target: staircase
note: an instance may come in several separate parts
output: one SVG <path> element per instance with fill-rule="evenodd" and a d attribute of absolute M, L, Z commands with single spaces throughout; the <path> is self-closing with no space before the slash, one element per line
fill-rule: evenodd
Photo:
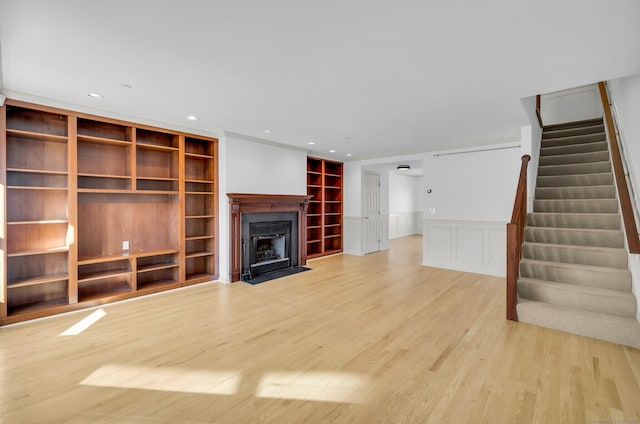
<path fill-rule="evenodd" d="M 544 126 L 533 210 L 527 217 L 520 270 L 517 311 L 519 321 L 630 346 L 640 348 L 640 324 L 636 318 L 637 304 L 631 289 L 631 274 L 628 268 L 624 239 L 603 121 L 598 119 L 548 126 Z"/>

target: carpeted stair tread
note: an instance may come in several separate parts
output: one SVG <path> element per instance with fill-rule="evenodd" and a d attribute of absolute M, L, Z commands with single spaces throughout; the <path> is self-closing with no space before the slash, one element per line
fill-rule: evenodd
<path fill-rule="evenodd" d="M 609 161 L 603 161 L 599 162 L 555 165 L 543 165 L 539 166 L 538 173 L 539 176 L 557 175 L 565 175 L 588 174 L 611 172 L 611 165 Z"/>
<path fill-rule="evenodd" d="M 576 186 L 606 185 L 613 184 L 613 174 L 610 172 L 605 172 L 603 173 L 582 174 L 572 175 L 561 175 L 539 176 L 538 175 L 536 183 L 537 187 L 553 187 Z"/>
<path fill-rule="evenodd" d="M 534 212 L 576 213 L 618 213 L 618 204 L 616 199 L 571 199 L 567 200 L 561 199 L 544 199 L 540 200 L 534 200 L 533 208 Z"/>
<path fill-rule="evenodd" d="M 541 148 L 540 155 L 541 158 L 551 156 L 566 155 L 591 152 L 607 152 L 608 156 L 608 146 L 606 141 L 602 141 L 598 142 L 595 142 L 579 144 L 556 146 Z"/>
<path fill-rule="evenodd" d="M 562 129 L 551 129 L 550 130 L 548 126 L 543 133 L 543 139 L 563 137 L 575 135 L 580 135 L 596 133 L 601 133 L 605 131 L 604 125 L 601 120 L 600 123 L 592 125 L 582 126 L 570 128 Z"/>
<path fill-rule="evenodd" d="M 582 310 L 565 306 L 533 301 L 524 299 L 520 299 L 516 309 L 519 321 L 543 327 L 562 331 L 633 347 L 640 350 L 640 324 L 637 319 L 621 317 L 614 315 Z"/>
<path fill-rule="evenodd" d="M 608 161 L 609 157 L 608 151 L 597 151 L 595 152 L 583 152 L 568 154 L 541 156 L 539 160 L 539 165 L 543 166 L 550 165 L 562 165 L 566 164 L 589 163 Z"/>
<path fill-rule="evenodd" d="M 524 240 L 529 242 L 551 244 L 555 244 L 585 246 L 599 247 L 620 248 L 624 248 L 624 233 L 620 230 L 596 229 L 559 228 L 549 227 L 534 227 L 526 226 L 524 233 Z"/>
<path fill-rule="evenodd" d="M 532 242 L 526 241 L 522 247 L 522 254 L 523 258 L 541 261 L 568 263 L 583 265 L 588 265 L 627 269 L 628 267 L 628 255 L 625 249 L 621 248 L 600 247 L 590 246 L 568 245 Z"/>
<path fill-rule="evenodd" d="M 630 292 L 604 289 L 528 278 L 519 278 L 518 283 L 518 296 L 525 299 L 577 308 L 595 312 L 605 313 L 634 319 L 637 305 L 635 296 Z"/>
<path fill-rule="evenodd" d="M 566 263 L 545 261 L 539 261 L 525 258 L 520 261 L 520 277 L 588 286 L 612 290 L 627 291 L 631 291 L 631 275 L 628 269 L 624 269 L 587 265 L 582 265 Z"/>
<path fill-rule="evenodd" d="M 541 142 L 541 147 L 544 148 L 556 146 L 572 145 L 579 144 L 606 141 L 606 133 L 593 133 L 595 134 L 576 135 L 561 137 L 542 139 Z"/>
<path fill-rule="evenodd" d="M 589 127 L 599 125 L 603 125 L 603 121 L 602 118 L 591 118 L 593 119 L 580 120 L 548 125 L 543 126 L 543 131 L 547 132 L 568 129 Z"/>
<path fill-rule="evenodd" d="M 611 185 L 602 185 L 600 186 L 587 186 L 565 187 L 544 187 L 536 188 L 535 193 L 535 199 L 596 199 L 615 198 L 615 188 Z"/>
<path fill-rule="evenodd" d="M 533 227 L 573 228 L 609 229 L 613 230 L 617 230 L 621 229 L 621 222 L 619 214 L 615 213 L 559 213 L 533 212 L 527 214 L 527 225 Z"/>

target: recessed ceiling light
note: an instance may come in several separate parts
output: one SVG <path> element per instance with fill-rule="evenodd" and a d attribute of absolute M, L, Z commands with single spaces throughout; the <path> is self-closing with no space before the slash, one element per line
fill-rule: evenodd
<path fill-rule="evenodd" d="M 351 153 L 347 153 L 346 155 L 347 157 L 351 157 L 353 155 Z"/>
<path fill-rule="evenodd" d="M 328 151 L 331 153 L 335 153 L 337 151 L 333 149 L 332 149 Z"/>
<path fill-rule="evenodd" d="M 316 143 L 312 141 L 308 142 L 308 145 L 315 145 Z"/>
<path fill-rule="evenodd" d="M 263 132 L 266 134 L 270 134 L 272 131 L 269 129 L 265 129 Z"/>
<path fill-rule="evenodd" d="M 97 93 L 90 92 L 86 92 L 88 93 L 84 93 L 89 97 L 95 99 L 102 99 L 105 98 L 101 95 Z"/>
<path fill-rule="evenodd" d="M 410 170 L 410 166 L 408 165 L 398 165 L 397 168 L 398 171 L 406 171 Z"/>
<path fill-rule="evenodd" d="M 190 116 L 186 116 L 186 119 L 192 121 L 197 121 L 199 118 L 193 115 L 188 115 Z"/>
<path fill-rule="evenodd" d="M 349 137 L 345 137 L 344 139 L 345 141 L 349 141 L 352 139 Z"/>

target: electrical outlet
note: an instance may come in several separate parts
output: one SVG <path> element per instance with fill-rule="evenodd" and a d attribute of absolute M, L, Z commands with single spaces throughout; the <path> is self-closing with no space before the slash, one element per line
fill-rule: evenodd
<path fill-rule="evenodd" d="M 125 250 L 129 250 L 129 241 L 123 241 L 122 244 L 122 249 Z"/>

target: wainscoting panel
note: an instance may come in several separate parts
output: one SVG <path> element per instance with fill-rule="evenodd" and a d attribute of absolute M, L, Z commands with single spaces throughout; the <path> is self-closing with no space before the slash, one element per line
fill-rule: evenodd
<path fill-rule="evenodd" d="M 343 253 L 361 256 L 365 255 L 364 254 L 363 242 L 364 236 L 363 231 L 364 219 L 363 217 L 344 216 L 343 223 L 344 238 L 343 241 Z"/>
<path fill-rule="evenodd" d="M 389 239 L 392 239 L 422 233 L 422 212 L 401 212 L 399 213 L 391 213 L 389 216 Z"/>
<path fill-rule="evenodd" d="M 451 221 L 423 219 L 423 265 L 469 272 L 498 276 L 505 276 L 506 264 L 506 224 L 493 222 Z"/>

